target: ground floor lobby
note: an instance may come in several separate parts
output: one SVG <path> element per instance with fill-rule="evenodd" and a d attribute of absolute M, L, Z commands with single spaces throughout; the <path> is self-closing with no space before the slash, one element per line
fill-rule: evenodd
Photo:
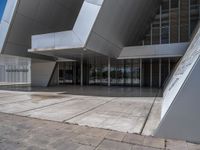
<path fill-rule="evenodd" d="M 122 60 L 118 59 L 114 59 L 106 57 L 96 57 L 92 56 L 94 57 L 81 58 L 81 60 L 73 61 L 57 62 L 53 73 L 50 80 L 49 85 L 94 85 L 109 86 L 142 87 L 150 87 L 159 88 L 163 86 L 170 75 L 173 71 L 179 59 L 178 57 L 170 58 L 160 58 L 138 59 L 124 59 Z"/>

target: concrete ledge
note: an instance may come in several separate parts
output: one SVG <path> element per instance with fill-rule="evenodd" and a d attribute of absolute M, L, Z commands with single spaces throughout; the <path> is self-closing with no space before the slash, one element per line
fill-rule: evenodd
<path fill-rule="evenodd" d="M 189 45 L 189 43 L 185 42 L 187 43 L 182 43 L 164 44 L 154 45 L 136 46 L 124 47 L 118 59 L 125 59 L 142 58 L 146 58 L 169 57 L 176 57 L 183 56 L 187 49 Z"/>

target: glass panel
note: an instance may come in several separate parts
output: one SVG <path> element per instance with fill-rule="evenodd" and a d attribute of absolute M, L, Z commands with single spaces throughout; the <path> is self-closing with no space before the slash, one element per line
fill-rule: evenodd
<path fill-rule="evenodd" d="M 188 18 L 189 10 L 189 0 L 181 0 L 180 3 L 180 42 L 187 42 L 189 37 L 189 16 Z"/>
<path fill-rule="evenodd" d="M 168 76 L 168 59 L 162 59 L 161 64 L 161 84 L 162 86 L 165 82 Z"/>
<path fill-rule="evenodd" d="M 152 87 L 159 87 L 159 59 L 152 59 Z"/>
<path fill-rule="evenodd" d="M 190 0 L 190 35 L 191 35 L 195 28 L 198 22 L 200 14 L 200 6 L 199 2 L 200 4 L 199 0 Z"/>
<path fill-rule="evenodd" d="M 178 41 L 178 32 L 179 16 L 179 8 L 178 10 L 179 1 L 177 0 L 172 0 L 171 3 L 171 10 L 170 15 L 171 13 L 170 18 L 170 29 L 171 27 L 170 32 L 170 36 L 171 34 L 170 41 L 172 43 L 177 43 Z"/>
<path fill-rule="evenodd" d="M 158 27 L 153 27 L 152 30 L 152 44 L 160 44 L 160 28 Z"/>
<path fill-rule="evenodd" d="M 125 74 L 124 75 L 125 85 L 127 85 L 131 86 L 132 84 L 132 61 L 130 60 L 126 60 L 124 61 L 125 63 Z"/>
<path fill-rule="evenodd" d="M 140 86 L 140 60 L 138 59 L 136 59 L 131 62 L 133 62 L 132 67 L 132 78 L 133 86 Z"/>
<path fill-rule="evenodd" d="M 116 77 L 116 60 L 115 59 L 111 59 L 111 73 L 110 71 L 111 79 L 111 85 L 116 85 L 117 82 Z"/>
<path fill-rule="evenodd" d="M 161 36 L 161 42 L 162 44 L 169 43 L 169 0 L 165 0 L 162 2 L 162 6 L 161 19 L 161 31 L 162 29 L 161 33 L 162 31 Z"/>
<path fill-rule="evenodd" d="M 142 83 L 144 87 L 150 87 L 150 59 L 143 59 L 142 64 L 142 74 L 143 78 L 142 79 Z"/>
<path fill-rule="evenodd" d="M 124 83 L 124 64 L 123 60 L 118 60 L 116 66 L 116 77 L 117 83 L 116 81 L 117 85 L 123 85 Z"/>
<path fill-rule="evenodd" d="M 101 60 L 102 66 L 102 83 L 100 84 L 104 85 L 108 85 L 108 63 L 107 65 L 108 59 L 101 59 L 102 61 Z"/>
<path fill-rule="evenodd" d="M 90 67 L 89 76 L 89 84 L 93 84 L 91 85 L 95 84 L 96 75 L 95 64 L 95 59 L 91 59 L 89 63 L 90 63 Z"/>
<path fill-rule="evenodd" d="M 62 62 L 64 63 L 59 63 L 59 84 L 72 84 L 73 82 L 73 63 L 71 62 Z"/>

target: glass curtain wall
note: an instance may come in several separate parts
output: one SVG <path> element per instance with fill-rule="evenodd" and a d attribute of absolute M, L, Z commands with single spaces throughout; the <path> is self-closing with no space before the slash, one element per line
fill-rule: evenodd
<path fill-rule="evenodd" d="M 79 65 L 80 66 L 79 62 L 59 62 L 57 66 L 58 67 L 59 81 L 58 81 L 60 85 L 65 84 L 76 84 L 80 83 L 80 69 Z"/>
<path fill-rule="evenodd" d="M 178 62 L 179 58 L 155 58 L 151 59 L 131 59 L 123 60 L 111 59 L 110 77 L 110 81 L 112 86 L 122 86 L 143 87 L 161 87 L 166 81 L 166 80 L 172 71 L 177 62 Z M 108 59 L 93 57 L 88 60 L 84 60 L 83 71 L 83 80 L 84 85 L 108 85 Z M 63 63 L 59 63 L 59 84 L 80 84 L 80 62 L 65 62 Z"/>
<path fill-rule="evenodd" d="M 103 58 L 96 57 L 92 57 L 87 61 L 86 61 L 89 67 L 88 73 L 89 73 L 88 79 L 86 79 L 90 82 L 88 83 L 85 84 L 94 85 L 107 85 L 108 83 L 108 60 Z"/>
<path fill-rule="evenodd" d="M 143 43 L 143 45 L 162 44 L 171 43 L 188 42 L 200 18 L 200 1 L 198 0 L 163 0 L 161 5 L 159 9 L 158 7 L 157 14 L 151 24 L 149 29 L 146 34 L 143 41 L 138 43 L 138 45 L 142 45 L 139 43 Z"/>

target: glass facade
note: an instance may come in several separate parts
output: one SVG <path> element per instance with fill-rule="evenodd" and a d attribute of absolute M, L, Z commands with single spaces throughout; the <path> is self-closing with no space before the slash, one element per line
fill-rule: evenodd
<path fill-rule="evenodd" d="M 110 86 L 117 86 L 148 87 L 161 87 L 165 82 L 167 78 L 171 73 L 179 58 L 157 58 L 153 59 L 130 59 L 124 60 L 110 59 Z M 108 79 L 109 72 L 108 65 L 108 58 L 95 57 L 83 61 L 83 81 L 84 85 L 108 85 L 109 80 Z M 59 84 L 76 84 L 80 85 L 80 62 L 62 62 L 58 63 L 59 71 Z"/>
<path fill-rule="evenodd" d="M 162 0 L 162 4 L 161 4 L 160 8 L 158 8 L 156 15 L 152 23 L 150 24 L 145 36 L 143 40 L 138 43 L 138 45 L 142 45 L 140 44 L 143 43 L 143 45 L 164 44 L 171 43 L 188 42 L 199 20 L 200 14 L 200 1 L 198 0 Z"/>
<path fill-rule="evenodd" d="M 17 57 L 4 55 L 0 55 L 0 85 L 15 84 L 30 84 L 31 82 L 31 60 L 27 58 Z"/>

